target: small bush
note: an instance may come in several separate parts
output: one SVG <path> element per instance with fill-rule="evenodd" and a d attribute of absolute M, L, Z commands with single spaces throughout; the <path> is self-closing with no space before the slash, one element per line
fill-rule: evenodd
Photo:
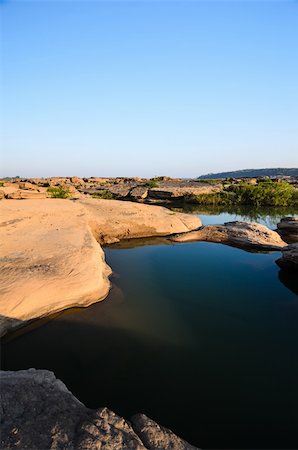
<path fill-rule="evenodd" d="M 288 183 L 284 181 L 278 182 L 274 182 L 270 180 L 265 180 L 255 185 L 244 183 L 234 186 L 230 186 L 230 190 L 235 194 L 237 203 L 246 205 L 261 206 L 289 206 L 297 204 L 297 191 Z"/>
<path fill-rule="evenodd" d="M 159 187 L 159 186 L 158 182 L 153 179 L 151 180 L 150 180 L 147 182 L 146 182 L 144 186 L 148 187 L 150 189 Z"/>
<path fill-rule="evenodd" d="M 238 205 L 248 205 L 256 207 L 263 206 L 276 206 L 298 206 L 298 190 L 293 187 L 287 182 L 273 182 L 270 180 L 266 180 L 254 185 L 252 185 L 245 182 L 235 185 L 230 185 L 222 191 L 218 193 L 203 194 L 197 195 L 190 195 L 185 200 L 186 202 L 204 205 L 221 205 L 225 206 Z"/>
<path fill-rule="evenodd" d="M 193 194 L 186 197 L 185 200 L 187 203 L 191 203 L 203 205 L 221 205 L 226 206 L 231 205 L 235 202 L 235 197 L 233 193 L 228 192 L 224 191 L 222 191 L 217 193 L 203 194 L 195 195 Z"/>
<path fill-rule="evenodd" d="M 0 187 L 3 187 L 4 186 L 4 182 L 0 182 Z"/>
<path fill-rule="evenodd" d="M 94 192 L 92 195 L 93 198 L 102 199 L 114 199 L 114 198 L 113 194 L 109 191 L 105 190 L 99 190 L 101 191 Z"/>
<path fill-rule="evenodd" d="M 59 198 L 64 199 L 69 197 L 70 196 L 70 192 L 69 189 L 68 189 L 61 186 L 57 187 L 51 187 L 47 189 L 47 191 L 50 195 L 51 198 Z"/>

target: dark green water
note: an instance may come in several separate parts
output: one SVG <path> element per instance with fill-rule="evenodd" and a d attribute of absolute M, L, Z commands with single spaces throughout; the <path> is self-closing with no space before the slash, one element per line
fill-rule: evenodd
<path fill-rule="evenodd" d="M 199 242 L 173 245 L 151 245 L 124 249 L 106 248 L 106 258 L 114 272 L 112 279 L 113 287 L 108 299 L 87 309 L 70 311 L 38 328 L 13 339 L 4 341 L 2 348 L 2 368 L 8 370 L 32 367 L 52 369 L 87 406 L 94 407 L 105 405 L 127 418 L 137 412 L 143 412 L 194 444 L 204 448 L 259 448 L 298 449 L 297 422 L 298 390 L 298 313 L 297 280 L 291 275 L 281 274 L 275 262 L 281 253 L 257 254 L 217 244 Z M 204 222 L 220 222 L 236 218 L 228 216 L 202 215 Z"/>

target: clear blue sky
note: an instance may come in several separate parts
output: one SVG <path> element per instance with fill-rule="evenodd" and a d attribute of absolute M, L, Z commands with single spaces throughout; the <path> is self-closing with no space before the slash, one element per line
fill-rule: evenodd
<path fill-rule="evenodd" d="M 298 2 L 294 0 L 253 2 L 149 1 L 25 1 L 1 0 L 2 30 L 1 44 L 2 64 L 3 136 L 0 176 L 43 176 L 63 175 L 96 176 L 144 176 L 165 175 L 190 177 L 213 171 L 247 168 L 298 166 Z"/>

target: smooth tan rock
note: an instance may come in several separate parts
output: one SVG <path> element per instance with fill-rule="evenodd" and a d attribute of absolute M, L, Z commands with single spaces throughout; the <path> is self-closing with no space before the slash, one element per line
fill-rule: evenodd
<path fill-rule="evenodd" d="M 45 189 L 40 188 L 40 190 L 23 190 L 19 189 L 8 193 L 4 196 L 8 199 L 44 199 L 48 197 L 48 195 Z"/>
<path fill-rule="evenodd" d="M 0 332 L 4 333 L 6 328 L 10 328 L 14 324 L 6 318 L 23 322 L 36 318 L 43 317 L 73 306 L 87 306 L 94 302 L 104 298 L 108 294 L 109 284 L 107 277 L 110 271 L 104 260 L 103 252 L 94 237 L 88 224 L 86 212 L 83 207 L 67 200 L 51 199 L 18 202 L 13 200 L 5 200 L 1 201 L 0 248 L 0 272 L 1 276 L 0 299 L 0 314 L 2 318 L 0 324 Z"/>
<path fill-rule="evenodd" d="M 287 245 L 280 237 L 277 233 L 271 230 L 265 226 L 260 224 L 251 222 L 236 221 L 234 222 L 228 222 L 223 225 L 211 225 L 205 226 L 197 230 L 178 236 L 171 237 L 171 240 L 175 242 L 204 241 L 214 242 L 233 245 L 242 248 L 249 247 L 267 250 L 275 250 L 283 248 Z"/>
<path fill-rule="evenodd" d="M 88 199 L 78 200 L 80 205 L 84 205 L 90 216 L 90 223 L 97 239 L 101 243 L 109 243 L 131 238 L 161 236 L 165 236 L 177 233 L 184 233 L 197 228 L 202 225 L 199 218 L 192 215 L 180 213 L 175 213 L 164 207 L 141 204 L 133 202 L 112 200 Z"/>
<path fill-rule="evenodd" d="M 17 185 L 13 183 L 9 183 L 9 185 L 10 186 L 6 186 L 8 183 L 4 183 L 6 184 L 0 188 L 6 198 L 7 196 L 7 195 L 15 192 L 18 191 L 18 185 Z"/>
<path fill-rule="evenodd" d="M 0 334 L 29 320 L 46 316 L 70 307 L 79 306 L 87 306 L 106 297 L 109 290 L 108 276 L 110 271 L 104 260 L 104 255 L 99 243 L 110 243 L 133 237 L 167 235 L 174 233 L 188 231 L 199 226 L 201 222 L 196 217 L 172 212 L 165 208 L 145 205 L 129 202 L 90 199 L 82 200 L 45 199 L 20 201 L 2 199 L 0 207 L 1 220 L 0 227 L 0 273 L 1 277 L 0 298 Z"/>
<path fill-rule="evenodd" d="M 19 182 L 18 184 L 18 188 L 22 190 L 34 190 L 32 191 L 38 190 L 38 186 L 37 185 L 30 182 Z"/>

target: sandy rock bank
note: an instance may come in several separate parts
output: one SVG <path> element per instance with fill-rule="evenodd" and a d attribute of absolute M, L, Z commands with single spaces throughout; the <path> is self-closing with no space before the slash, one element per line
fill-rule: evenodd
<path fill-rule="evenodd" d="M 45 370 L 30 369 L 16 372 L 0 372 L 2 392 L 0 405 L 1 409 L 1 449 L 23 449 L 27 448 L 39 450 L 60 449 L 93 450 L 97 449 L 114 450 L 132 449 L 139 450 L 154 450 L 159 449 L 170 450 L 195 450 L 197 449 L 181 439 L 169 430 L 162 427 L 144 415 L 138 414 L 129 422 L 106 408 L 94 410 L 85 407 L 66 387 L 53 373 Z"/>

